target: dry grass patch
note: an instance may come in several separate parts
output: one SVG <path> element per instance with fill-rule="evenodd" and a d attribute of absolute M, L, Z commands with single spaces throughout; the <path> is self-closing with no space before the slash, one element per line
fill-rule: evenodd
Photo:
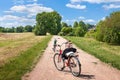
<path fill-rule="evenodd" d="M 21 52 L 26 50 L 35 44 L 41 41 L 45 36 L 36 36 L 32 33 L 12 33 L 8 34 L 9 33 L 5 34 L 2 34 L 2 40 L 0 39 L 1 40 L 0 43 L 1 44 L 4 46 L 0 46 L 0 66 L 7 62 L 10 58 L 14 57 L 19 55 L 20 53 Z M 3 39 L 4 37 L 4 41 Z"/>

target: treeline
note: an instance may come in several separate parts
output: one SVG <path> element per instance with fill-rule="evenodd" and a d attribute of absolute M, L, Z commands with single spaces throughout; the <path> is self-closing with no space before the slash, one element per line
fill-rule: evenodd
<path fill-rule="evenodd" d="M 22 26 L 14 27 L 10 28 L 0 27 L 0 32 L 9 33 L 16 33 L 14 32 L 18 33 L 27 32 L 32 32 L 35 26 L 27 25 L 26 26 Z"/>
<path fill-rule="evenodd" d="M 96 39 L 100 41 L 109 43 L 114 44 L 120 44 L 120 11 L 117 11 L 110 14 L 110 15 L 105 18 L 105 20 L 100 21 L 96 26 L 96 30 L 92 31 L 94 30 L 92 30 L 88 32 L 87 32 L 86 36 L 89 36 L 90 38 L 90 36 L 95 38 Z"/>
<path fill-rule="evenodd" d="M 94 25 L 86 24 L 82 21 L 79 22 L 75 21 L 73 26 L 71 25 L 66 24 L 68 23 L 63 22 L 61 23 L 62 16 L 61 18 L 60 14 L 55 11 L 51 12 L 48 12 L 38 13 L 36 17 L 36 23 L 37 21 L 36 26 L 34 31 L 36 35 L 46 35 L 46 33 L 49 33 L 53 35 L 57 35 L 58 34 L 64 36 L 68 35 L 69 36 L 84 36 L 85 34 L 88 30 L 89 29 L 94 27 Z"/>
<path fill-rule="evenodd" d="M 51 12 L 46 12 L 38 13 L 36 17 L 36 26 L 34 32 L 36 35 L 46 35 L 46 33 L 49 33 L 53 35 L 56 35 L 60 32 L 61 28 L 61 22 L 62 16 L 61 18 L 60 14 L 55 11 Z"/>
<path fill-rule="evenodd" d="M 73 25 L 73 26 L 66 24 L 68 23 L 62 22 L 61 27 L 62 25 L 62 28 L 59 34 L 59 35 L 64 36 L 78 36 L 83 37 L 86 33 L 87 31 L 93 28 L 95 28 L 95 26 L 90 24 L 86 24 L 82 21 L 77 22 L 76 20 Z"/>

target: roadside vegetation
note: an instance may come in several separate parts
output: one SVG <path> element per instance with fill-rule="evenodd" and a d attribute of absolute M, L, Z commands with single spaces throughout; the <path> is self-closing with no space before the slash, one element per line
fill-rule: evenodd
<path fill-rule="evenodd" d="M 7 39 L 3 37 L 0 39 L 4 39 L 3 42 L 6 41 L 6 42 L 8 41 L 9 42 L 8 45 L 4 44 L 3 43 L 1 47 L 0 48 L 1 49 L 2 49 L 1 53 L 0 54 L 0 59 L 2 59 L 3 58 L 3 54 L 4 54 L 4 58 L 6 58 L 6 59 L 0 61 L 1 62 L 0 65 L 0 80 L 21 80 L 21 78 L 25 73 L 29 71 L 33 68 L 35 64 L 42 54 L 44 50 L 47 46 L 48 41 L 51 39 L 51 36 L 36 36 L 31 33 L 28 34 L 27 33 L 23 33 L 21 34 L 27 34 L 26 36 L 23 35 L 23 37 L 15 38 L 12 39 L 13 35 L 13 32 L 12 34 L 11 32 L 12 36 Z M 4 49 L 8 49 L 8 51 L 6 52 L 4 52 Z M 7 59 L 6 56 L 10 56 L 12 57 L 7 57 Z M 27 46 L 28 47 L 23 47 L 23 46 Z M 10 36 L 10 34 L 6 34 L 8 35 Z M 15 33 L 14 33 L 14 34 L 19 35 Z"/>
<path fill-rule="evenodd" d="M 77 37 L 63 37 L 65 38 L 72 41 L 73 43 L 83 50 L 93 55 L 98 58 L 102 61 L 107 63 L 120 70 L 120 46 L 118 45 L 110 45 L 106 43 L 102 42 L 100 42 L 92 38 Z"/>
<path fill-rule="evenodd" d="M 62 36 L 66 36 L 65 38 L 70 40 L 74 43 L 80 48 L 95 56 L 101 60 L 102 61 L 107 63 L 120 70 L 120 11 L 115 11 L 117 12 L 113 12 L 103 20 L 99 21 L 94 28 L 90 29 L 85 29 L 87 28 L 85 24 L 83 24 L 83 22 L 78 23 L 80 24 L 75 23 L 73 24 L 78 25 L 77 27 L 73 27 L 71 31 L 67 29 L 63 29 L 61 30 L 62 34 L 68 33 L 69 32 L 70 34 L 72 31 L 72 35 L 71 33 L 67 38 L 68 34 Z M 79 28 L 77 29 L 75 31 L 75 28 Z M 79 25 L 82 23 L 82 26 Z M 84 33 L 83 35 L 81 34 Z M 70 37 L 71 36 L 73 36 L 73 37 Z M 75 38 L 74 36 L 76 36 Z"/>

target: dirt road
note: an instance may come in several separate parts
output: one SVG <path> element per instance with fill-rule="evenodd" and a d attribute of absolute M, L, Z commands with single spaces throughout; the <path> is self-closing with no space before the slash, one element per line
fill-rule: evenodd
<path fill-rule="evenodd" d="M 70 73 L 68 68 L 64 68 L 66 69 L 63 71 L 58 71 L 55 67 L 53 61 L 54 51 L 53 53 L 52 47 L 54 38 L 58 38 L 58 37 L 61 39 L 58 39 L 58 44 L 62 44 L 61 43 L 66 41 L 66 40 L 58 36 L 54 36 L 49 43 L 49 44 L 46 50 L 34 69 L 29 73 L 22 77 L 22 80 L 120 80 L 120 70 L 115 69 L 104 63 L 100 61 L 93 56 L 90 55 L 83 51 L 79 49 L 78 48 L 79 56 L 79 60 L 81 61 L 82 67 L 81 75 L 79 77 L 75 77 Z"/>

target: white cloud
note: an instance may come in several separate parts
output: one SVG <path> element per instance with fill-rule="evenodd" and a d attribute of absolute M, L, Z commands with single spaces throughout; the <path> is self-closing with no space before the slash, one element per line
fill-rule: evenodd
<path fill-rule="evenodd" d="M 18 4 L 31 3 L 35 3 L 39 0 L 13 0 L 13 2 L 15 5 Z"/>
<path fill-rule="evenodd" d="M 19 20 L 19 17 L 10 15 L 5 15 L 2 17 L 0 17 L 0 21 L 11 20 Z"/>
<path fill-rule="evenodd" d="M 0 23 L 1 21 L 0 26 L 6 26 L 10 27 L 15 26 L 15 27 L 19 25 L 29 25 L 27 24 L 32 25 L 34 25 L 36 23 L 35 18 L 36 14 L 38 13 L 45 12 L 49 12 L 53 11 L 53 9 L 48 7 L 46 7 L 41 4 L 33 3 L 34 4 L 30 4 L 22 5 L 24 4 L 20 5 L 16 5 L 11 7 L 10 10 L 6 11 L 3 11 L 8 14 L 6 15 L 0 16 Z M 35 2 L 38 0 L 33 0 Z M 12 14 L 12 15 L 9 14 L 13 13 Z M 25 17 L 23 17 L 24 14 Z M 17 16 L 14 16 L 15 15 Z"/>
<path fill-rule="evenodd" d="M 24 25 L 31 24 L 29 25 L 34 25 L 36 21 L 34 20 L 36 19 L 31 19 L 29 18 L 16 16 L 10 15 L 5 15 L 1 17 L 0 18 L 1 23 L 0 26 L 10 27 L 14 26 L 15 27 L 21 25 L 26 26 Z"/>
<path fill-rule="evenodd" d="M 16 4 L 23 4 L 24 2 L 24 0 L 13 0 L 13 3 Z"/>
<path fill-rule="evenodd" d="M 39 0 L 27 0 L 27 2 L 37 2 Z"/>
<path fill-rule="evenodd" d="M 9 14 L 13 13 L 13 11 L 3 11 L 4 13 Z"/>
<path fill-rule="evenodd" d="M 92 19 L 88 19 L 82 16 L 79 17 L 75 19 L 67 19 L 62 21 L 65 22 L 68 24 L 73 25 L 76 20 L 78 22 L 81 21 L 81 20 L 86 23 L 94 24 L 98 21 L 96 21 Z M 84 18 L 80 20 L 79 20 L 80 18 Z"/>
<path fill-rule="evenodd" d="M 87 19 L 82 21 L 86 22 L 84 23 L 94 23 L 96 21 L 92 19 Z"/>
<path fill-rule="evenodd" d="M 67 19 L 64 21 L 69 23 L 74 22 L 77 20 L 75 19 L 71 19 L 73 20 Z"/>
<path fill-rule="evenodd" d="M 73 3 L 79 2 L 83 2 L 96 3 L 107 3 L 116 2 L 120 2 L 120 0 L 70 0 L 72 4 Z"/>
<path fill-rule="evenodd" d="M 17 5 L 19 6 L 14 6 L 10 8 L 11 11 L 20 12 L 26 12 L 27 11 L 27 7 L 24 5 Z"/>
<path fill-rule="evenodd" d="M 53 11 L 53 9 L 48 7 L 44 7 L 42 4 L 38 4 L 34 3 L 34 4 L 20 5 L 11 7 L 10 10 L 15 12 L 24 13 L 28 13 L 28 17 L 30 17 L 34 16 L 38 13 L 45 12 L 49 12 Z"/>
<path fill-rule="evenodd" d="M 77 4 L 78 5 L 72 4 L 66 4 L 66 6 L 71 8 L 78 9 L 85 9 L 87 7 L 85 5 L 81 5 Z"/>
<path fill-rule="evenodd" d="M 103 8 L 108 9 L 119 8 L 120 8 L 120 5 L 110 4 L 108 5 L 103 5 Z"/>
<path fill-rule="evenodd" d="M 79 17 L 77 18 L 79 19 L 85 19 L 85 17 L 81 16 Z"/>
<path fill-rule="evenodd" d="M 105 20 L 105 17 L 104 17 L 100 20 Z"/>

